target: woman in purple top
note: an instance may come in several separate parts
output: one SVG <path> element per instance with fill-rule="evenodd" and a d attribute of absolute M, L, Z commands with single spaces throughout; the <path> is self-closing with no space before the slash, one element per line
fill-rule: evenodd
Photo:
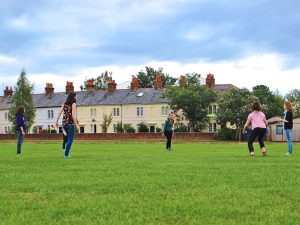
<path fill-rule="evenodd" d="M 266 156 L 266 149 L 264 143 L 263 138 L 266 133 L 268 124 L 265 114 L 261 111 L 261 107 L 260 103 L 256 101 L 256 102 L 253 103 L 252 108 L 253 112 L 249 115 L 247 121 L 244 126 L 244 131 L 250 124 L 251 122 L 252 126 L 252 129 L 248 143 L 248 147 L 250 152 L 250 157 L 256 156 L 255 155 L 253 145 L 254 140 L 258 137 L 258 141 L 261 149 L 262 149 L 263 156 Z"/>
<path fill-rule="evenodd" d="M 17 153 L 18 155 L 21 154 L 21 149 L 26 130 L 26 124 L 24 116 L 25 110 L 26 109 L 22 106 L 18 107 L 16 115 L 16 131 L 18 138 L 17 149 Z"/>

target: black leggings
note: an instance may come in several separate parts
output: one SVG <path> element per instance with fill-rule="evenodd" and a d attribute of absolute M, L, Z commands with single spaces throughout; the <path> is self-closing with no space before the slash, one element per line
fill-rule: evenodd
<path fill-rule="evenodd" d="M 260 147 L 260 148 L 264 148 L 265 147 L 263 139 L 265 134 L 266 134 L 266 128 L 256 128 L 254 129 L 253 129 L 250 135 L 249 141 L 248 142 L 248 146 L 250 153 L 253 152 L 254 152 L 253 143 L 258 136 L 258 140 Z"/>
<path fill-rule="evenodd" d="M 166 139 L 167 137 L 166 148 L 167 149 L 171 149 L 171 144 L 172 136 L 173 132 L 166 131 L 165 134 L 164 132 Z"/>

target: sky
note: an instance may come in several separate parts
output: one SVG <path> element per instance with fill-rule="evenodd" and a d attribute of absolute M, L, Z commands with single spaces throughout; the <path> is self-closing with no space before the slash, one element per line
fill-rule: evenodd
<path fill-rule="evenodd" d="M 300 1 L 294 0 L 129 0 L 0 0 L 0 95 L 3 95 L 3 86 L 14 86 L 22 69 L 25 68 L 30 81 L 35 84 L 35 93 L 44 92 L 45 83 L 53 83 L 56 91 L 64 91 L 65 81 L 73 81 L 76 91 L 86 78 L 95 77 L 106 70 L 113 72 L 113 77 L 120 87 L 145 66 L 151 66 L 157 69 L 162 66 L 164 71 L 174 77 L 187 73 L 199 73 L 205 78 L 208 73 L 213 73 L 217 83 L 231 83 L 239 87 L 251 88 L 259 84 L 267 85 L 274 91 L 278 89 L 283 95 L 294 89 L 300 89 Z"/>

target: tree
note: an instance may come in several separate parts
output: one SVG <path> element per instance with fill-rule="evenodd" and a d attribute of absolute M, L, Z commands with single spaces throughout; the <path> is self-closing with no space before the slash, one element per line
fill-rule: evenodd
<path fill-rule="evenodd" d="M 30 83 L 26 76 L 26 73 L 24 69 L 23 69 L 19 77 L 17 82 L 17 86 L 13 89 L 15 89 L 14 94 L 9 102 L 10 106 L 8 117 L 8 118 L 11 123 L 13 127 L 12 131 L 15 132 L 16 117 L 16 113 L 19 106 L 24 106 L 25 108 L 24 118 L 25 118 L 28 132 L 29 131 L 35 120 L 36 110 L 33 102 L 32 93 L 34 89 L 34 85 Z"/>
<path fill-rule="evenodd" d="M 122 123 L 123 122 L 118 122 L 117 125 L 117 133 L 124 133 L 124 129 Z"/>
<path fill-rule="evenodd" d="M 101 73 L 101 75 L 100 75 L 95 78 L 90 78 L 85 80 L 83 85 L 80 86 L 81 91 L 82 90 L 86 90 L 87 88 L 87 81 L 92 80 L 94 82 L 95 86 L 95 90 L 106 90 L 108 86 L 108 80 L 109 82 L 112 78 L 112 72 L 104 71 L 106 72 Z"/>
<path fill-rule="evenodd" d="M 217 123 L 221 125 L 222 128 L 225 128 L 228 121 L 231 125 L 235 125 L 236 129 L 236 140 L 241 140 L 241 134 L 243 126 L 247 119 L 249 113 L 251 113 L 251 106 L 254 101 L 259 100 L 255 96 L 254 97 L 248 89 L 231 89 L 221 95 L 218 102 L 219 108 L 217 112 Z"/>
<path fill-rule="evenodd" d="M 150 88 L 154 87 L 154 82 L 157 75 L 160 75 L 163 87 L 170 86 L 174 85 L 176 83 L 177 79 L 172 77 L 168 74 L 166 74 L 163 72 L 163 68 L 159 68 L 158 71 L 151 67 L 145 67 L 146 71 L 141 70 L 136 76 L 139 80 L 139 84 L 141 88 Z"/>
<path fill-rule="evenodd" d="M 103 121 L 101 125 L 103 134 L 104 133 L 107 133 L 107 131 L 111 123 L 113 118 L 112 114 L 109 115 L 103 114 Z"/>
<path fill-rule="evenodd" d="M 272 92 L 267 86 L 263 85 L 258 85 L 254 87 L 253 88 L 252 94 L 256 97 L 257 97 L 259 101 L 264 107 L 264 114 L 265 112 L 267 118 L 272 118 L 270 117 L 278 116 L 282 115 L 283 110 L 282 108 L 284 101 L 284 100 L 280 95 L 279 93 Z"/>
<path fill-rule="evenodd" d="M 295 89 L 291 91 L 286 95 L 286 99 L 292 103 L 294 110 L 294 117 L 300 117 L 300 89 Z"/>
<path fill-rule="evenodd" d="M 190 74 L 187 80 L 187 85 L 184 87 L 168 87 L 165 92 L 163 96 L 164 97 L 169 99 L 171 108 L 174 110 L 175 114 L 179 114 L 182 109 L 182 114 L 189 120 L 191 131 L 201 131 L 206 128 L 209 121 L 208 114 L 208 106 L 216 100 L 216 93 L 212 90 L 203 85 L 200 84 L 199 75 L 197 74 Z M 189 80 L 193 80 L 193 82 L 189 82 Z"/>

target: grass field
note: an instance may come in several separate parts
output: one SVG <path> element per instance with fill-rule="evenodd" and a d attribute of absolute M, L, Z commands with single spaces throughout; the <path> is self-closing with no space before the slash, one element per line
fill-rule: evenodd
<path fill-rule="evenodd" d="M 296 144 L 293 157 L 285 157 L 286 144 L 268 144 L 268 158 L 263 158 L 258 150 L 256 158 L 249 158 L 245 144 L 223 143 L 179 143 L 174 145 L 173 151 L 169 153 L 165 151 L 162 143 L 98 143 L 78 142 L 74 144 L 70 159 L 64 159 L 60 144 L 54 142 L 36 143 L 24 143 L 22 157 L 15 156 L 15 144 L 0 142 L 0 224 L 38 224 L 191 224 L 268 224 L 293 225 L 300 224 L 300 147 Z"/>

